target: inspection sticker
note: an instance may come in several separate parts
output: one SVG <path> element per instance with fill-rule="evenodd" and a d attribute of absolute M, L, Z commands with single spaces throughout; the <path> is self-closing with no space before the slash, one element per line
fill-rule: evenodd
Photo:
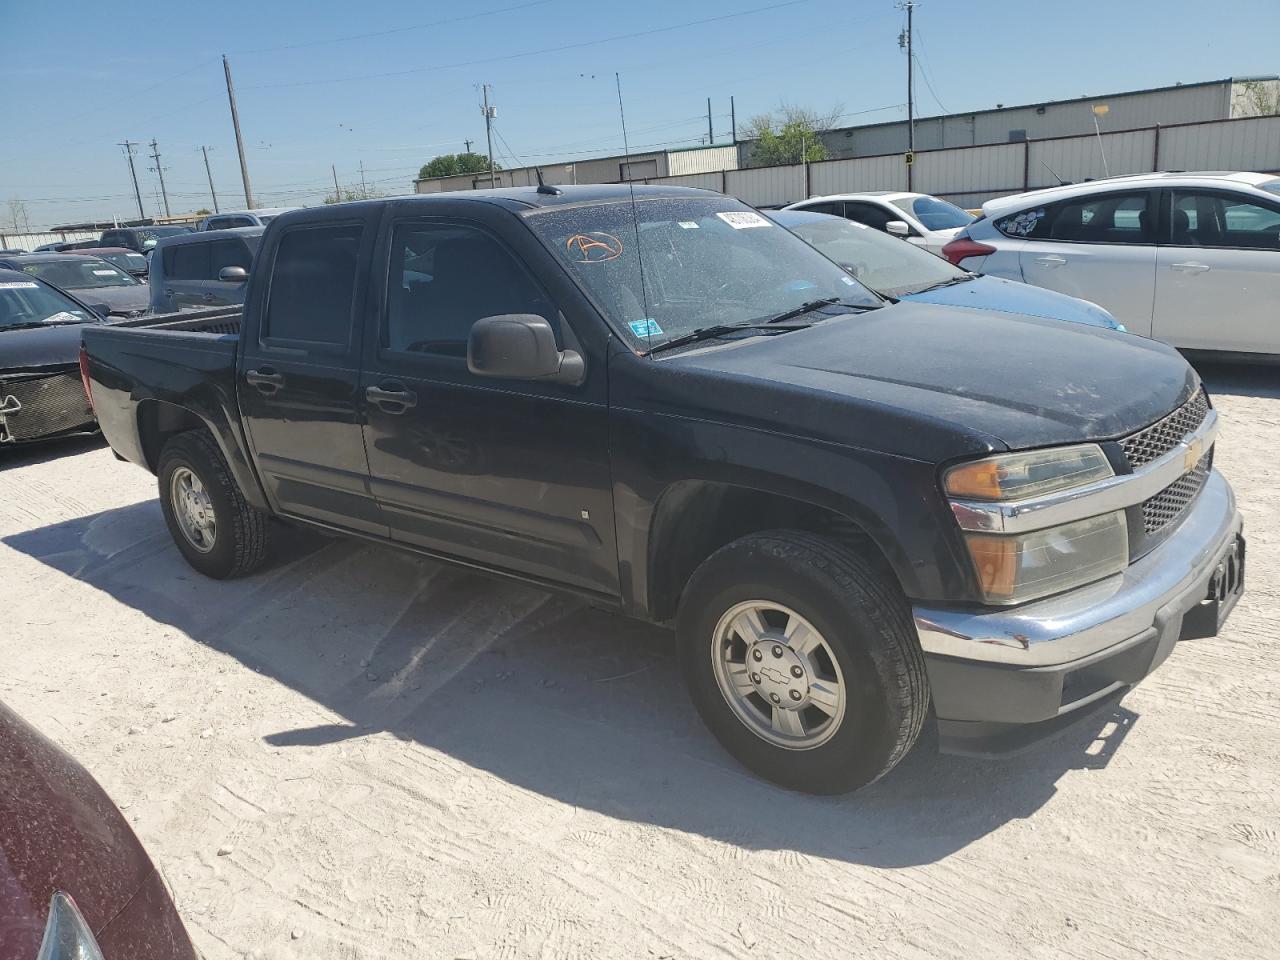
<path fill-rule="evenodd" d="M 678 221 L 678 226 L 684 229 L 699 229 L 699 224 L 695 221 Z"/>
<path fill-rule="evenodd" d="M 0 289 L 38 289 L 39 285 L 37 283 L 29 281 L 9 281 L 7 282 L 0 282 Z"/>
<path fill-rule="evenodd" d="M 766 227 L 771 224 L 766 218 L 753 211 L 733 211 L 729 212 L 720 212 L 715 215 L 735 229 L 745 229 L 757 227 Z"/>
<path fill-rule="evenodd" d="M 83 322 L 83 318 L 66 311 L 61 311 L 45 318 L 42 322 L 47 323 L 59 324 L 68 322 L 75 323 Z"/>
<path fill-rule="evenodd" d="M 639 320 L 630 321 L 628 325 L 636 337 L 642 337 L 659 336 L 664 332 L 657 322 L 651 318 L 647 318 Z"/>
<path fill-rule="evenodd" d="M 96 269 L 91 272 L 96 276 L 115 276 L 115 270 Z"/>

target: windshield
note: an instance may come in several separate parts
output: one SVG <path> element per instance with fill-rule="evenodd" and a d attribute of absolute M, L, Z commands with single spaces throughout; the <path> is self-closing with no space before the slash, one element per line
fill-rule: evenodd
<path fill-rule="evenodd" d="M 975 217 L 953 204 L 935 197 L 921 196 L 900 198 L 890 201 L 894 206 L 915 217 L 927 230 L 942 230 L 963 227 L 974 221 Z"/>
<path fill-rule="evenodd" d="M 725 198 L 661 198 L 544 210 L 527 216 L 528 222 L 633 345 L 647 348 L 709 326 L 762 321 L 811 301 L 833 297 L 850 304 L 878 307 L 880 299 L 789 232 L 741 203 Z"/>
<path fill-rule="evenodd" d="M 49 324 L 100 322 L 98 318 L 55 290 L 34 280 L 0 280 L 0 329 Z"/>
<path fill-rule="evenodd" d="M 899 297 L 947 282 L 967 277 L 967 272 L 928 252 L 860 223 L 834 217 L 789 226 L 791 230 L 826 256 L 848 270 L 868 287 L 886 296 Z"/>
<path fill-rule="evenodd" d="M 131 273 L 146 273 L 148 269 L 148 261 L 144 255 L 136 253 L 123 253 L 111 252 L 97 254 L 100 258 L 109 262 L 119 268 Z"/>
<path fill-rule="evenodd" d="M 40 278 L 65 289 L 74 290 L 124 286 L 135 286 L 140 283 L 137 279 L 109 263 L 97 257 L 77 257 L 72 259 L 22 264 L 22 271 Z"/>

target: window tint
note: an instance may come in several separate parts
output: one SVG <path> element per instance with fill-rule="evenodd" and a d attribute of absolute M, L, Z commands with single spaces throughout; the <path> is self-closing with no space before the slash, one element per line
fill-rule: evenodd
<path fill-rule="evenodd" d="M 898 219 L 880 206 L 861 202 L 845 202 L 845 216 L 849 219 L 883 231 L 890 219 Z"/>
<path fill-rule="evenodd" d="M 186 280 L 196 281 L 208 279 L 210 272 L 210 245 L 205 243 L 179 244 L 164 250 L 164 268 L 167 279 Z"/>
<path fill-rule="evenodd" d="M 843 203 L 839 202 L 823 202 L 805 205 L 801 209 L 812 212 L 839 216 L 843 216 Z"/>
<path fill-rule="evenodd" d="M 343 345 L 349 342 L 358 257 L 363 228 L 356 224 L 294 229 L 283 236 L 277 251 L 272 274 L 268 307 L 262 333 L 262 338 Z"/>
<path fill-rule="evenodd" d="M 1191 191 L 1173 191 L 1170 243 L 1176 246 L 1220 247 L 1242 249 L 1280 250 L 1280 210 L 1220 194 Z"/>
<path fill-rule="evenodd" d="M 236 266 L 249 270 L 252 262 L 252 256 L 246 244 L 240 240 L 220 240 L 212 243 L 198 245 L 209 247 L 210 253 L 209 279 L 218 279 L 219 272 L 223 267 Z"/>
<path fill-rule="evenodd" d="M 1001 232 L 1014 238 L 1041 239 L 1076 242 L 1119 244 L 1152 244 L 1153 218 L 1148 208 L 1149 194 L 1144 191 L 1133 193 L 1115 193 L 1076 198 L 1048 205 L 1030 208 L 997 220 L 994 225 Z"/>
<path fill-rule="evenodd" d="M 504 314 L 537 314 L 557 328 L 558 312 L 522 267 L 496 240 L 478 229 L 459 225 L 404 223 L 395 227 L 391 249 L 388 313 L 382 334 L 382 346 L 390 351 L 441 354 L 465 358 L 470 328 L 480 318 Z"/>

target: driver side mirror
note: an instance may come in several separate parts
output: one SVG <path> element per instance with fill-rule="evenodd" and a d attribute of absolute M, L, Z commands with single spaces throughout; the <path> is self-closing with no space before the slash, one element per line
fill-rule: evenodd
<path fill-rule="evenodd" d="M 551 325 L 543 317 L 529 314 L 507 314 L 481 318 L 472 327 L 468 338 L 467 361 L 469 371 L 476 376 L 520 380 L 542 380 L 571 385 L 581 384 L 585 378 L 585 367 L 581 355 L 572 350 L 559 351 Z"/>
<path fill-rule="evenodd" d="M 104 320 L 109 318 L 111 310 L 110 305 L 105 303 L 90 303 L 85 305 L 95 314 Z"/>
<path fill-rule="evenodd" d="M 244 267 L 236 266 L 227 266 L 220 269 L 218 279 L 223 282 L 242 283 L 246 282 L 248 278 L 248 274 Z"/>
<path fill-rule="evenodd" d="M 905 221 L 899 220 L 890 220 L 885 225 L 886 232 L 892 235 L 905 238 L 910 235 L 910 227 Z"/>

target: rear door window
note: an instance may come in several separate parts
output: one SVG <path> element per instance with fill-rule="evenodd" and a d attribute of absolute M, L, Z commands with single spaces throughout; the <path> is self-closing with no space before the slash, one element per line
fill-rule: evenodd
<path fill-rule="evenodd" d="M 357 271 L 363 228 L 355 223 L 328 226 L 298 227 L 285 233 L 276 252 L 266 313 L 261 334 L 262 339 L 345 346 L 350 340 Z"/>
<path fill-rule="evenodd" d="M 1147 190 L 1086 196 L 1033 207 L 995 220 L 996 229 L 1007 236 L 1020 239 L 1113 244 L 1150 244 L 1154 242 L 1154 218 L 1151 208 L 1151 195 Z"/>

